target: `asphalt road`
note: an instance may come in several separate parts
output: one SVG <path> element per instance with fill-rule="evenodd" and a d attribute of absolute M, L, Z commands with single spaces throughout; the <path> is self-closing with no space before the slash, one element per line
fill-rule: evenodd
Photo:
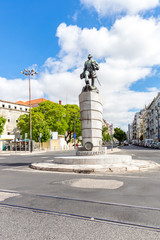
<path fill-rule="evenodd" d="M 33 170 L 27 167 L 31 162 L 51 162 L 55 156 L 67 154 L 76 154 L 74 152 L 54 152 L 42 153 L 38 155 L 15 156 L 0 155 L 0 239 L 28 239 L 26 240 L 35 239 L 95 239 L 112 239 L 116 240 L 123 239 L 133 239 L 156 240 L 160 239 L 160 194 L 159 190 L 160 180 L 160 173 L 158 170 L 154 171 L 135 173 L 117 174 L 97 175 L 58 173 Z M 142 148 L 134 146 L 125 146 L 119 154 L 131 154 L 134 159 L 152 160 L 160 164 L 160 150 L 154 150 Z"/>

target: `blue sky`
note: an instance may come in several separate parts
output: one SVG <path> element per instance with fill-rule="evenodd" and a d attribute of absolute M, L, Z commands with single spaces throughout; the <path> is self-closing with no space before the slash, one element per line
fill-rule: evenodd
<path fill-rule="evenodd" d="M 19 77 L 19 71 L 26 66 L 37 64 L 39 67 L 43 65 L 45 61 L 48 57 L 56 57 L 59 51 L 58 40 L 56 33 L 58 27 L 63 21 L 67 24 L 76 24 L 82 27 L 91 27 L 95 26 L 99 28 L 101 25 L 100 21 L 96 21 L 97 15 L 95 11 L 90 11 L 90 13 L 85 9 L 79 1 L 73 0 L 65 1 L 67 0 L 13 0 L 7 0 L 3 1 L 0 1 L 0 30 L 1 34 L 0 43 L 0 50 L 1 54 L 0 61 L 0 73 L 2 77 L 13 78 Z"/>
<path fill-rule="evenodd" d="M 61 0 L 57 1 L 53 0 L 0 0 L 0 78 L 1 86 L 0 91 L 1 99 L 11 101 L 28 100 L 28 79 L 21 75 L 19 72 L 25 68 L 35 68 L 40 74 L 32 80 L 32 99 L 36 98 L 45 97 L 57 103 L 60 98 L 63 104 L 70 103 L 74 103 L 78 104 L 78 97 L 84 84 L 79 75 L 83 69 L 83 65 L 89 52 L 100 63 L 100 69 L 98 75 L 103 87 L 98 86 L 103 99 L 104 113 L 104 117 L 108 122 L 125 129 L 128 123 L 132 121 L 134 113 L 133 109 L 141 109 L 155 97 L 160 88 L 160 16 L 159 0 L 111 0 Z"/>
<path fill-rule="evenodd" d="M 56 30 L 60 23 L 64 21 L 68 23 L 73 23 L 72 17 L 76 8 L 78 8 L 78 4 L 74 1 L 68 1 L 66 6 L 66 1 L 58 0 L 60 1 L 46 0 L 45 1 L 39 0 L 6 0 L 4 1 L 0 1 L 0 30 L 1 34 L 0 43 L 0 50 L 1 54 L 0 63 L 0 70 L 1 76 L 5 77 L 14 78 L 19 76 L 19 70 L 24 68 L 25 66 L 29 66 L 33 64 L 43 65 L 46 59 L 51 56 L 55 57 L 59 50 L 58 45 L 58 40 L 55 35 L 56 35 Z"/>

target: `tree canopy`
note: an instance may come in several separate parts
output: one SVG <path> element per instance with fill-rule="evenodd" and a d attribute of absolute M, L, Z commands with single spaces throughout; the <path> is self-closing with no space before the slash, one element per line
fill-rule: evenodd
<path fill-rule="evenodd" d="M 102 129 L 102 139 L 105 144 L 106 142 L 111 140 L 111 138 L 107 130 L 109 129 L 105 126 L 103 126 Z"/>
<path fill-rule="evenodd" d="M 72 135 L 72 134 L 75 130 L 76 136 L 77 139 L 81 134 L 81 127 L 80 114 L 80 110 L 78 106 L 74 104 L 74 105 L 67 104 L 67 105 L 64 106 L 64 107 L 66 111 L 65 119 L 67 124 L 66 134 L 65 139 L 67 142 L 67 143 L 71 141 Z"/>
<path fill-rule="evenodd" d="M 49 101 L 44 101 L 46 102 L 40 103 L 39 107 L 33 109 L 33 111 L 41 112 L 44 116 L 44 118 L 51 131 L 57 132 L 61 135 L 64 135 L 66 131 L 67 126 L 66 119 L 66 112 L 64 106 L 57 103 L 53 103 Z"/>
<path fill-rule="evenodd" d="M 76 105 L 72 105 L 68 104 L 64 106 L 56 103 L 52 103 L 51 101 L 46 101 L 44 102 L 39 104 L 39 106 L 34 108 L 31 110 L 32 118 L 32 136 L 33 140 L 38 141 L 39 133 L 42 133 L 42 138 L 41 140 L 45 142 L 46 141 L 51 138 L 50 137 L 50 131 L 57 132 L 61 135 L 65 135 L 66 141 L 70 142 L 72 137 L 72 133 L 75 131 L 77 137 L 81 135 L 81 131 L 80 112 L 79 107 Z M 25 133 L 28 133 L 28 137 L 29 135 L 29 114 L 24 114 L 19 117 L 17 126 L 18 126 L 23 136 L 23 138 Z"/>
<path fill-rule="evenodd" d="M 36 141 L 37 143 L 39 140 L 39 134 L 42 133 L 42 137 L 41 140 L 42 142 L 46 142 L 49 138 L 50 140 L 50 131 L 49 127 L 46 122 L 42 113 L 40 112 L 36 112 L 32 111 L 32 139 Z M 30 118 L 28 114 L 24 114 L 19 117 L 17 126 L 20 128 L 23 138 L 25 137 L 25 133 L 27 133 L 28 137 L 30 137 Z"/>
<path fill-rule="evenodd" d="M 4 126 L 6 122 L 6 119 L 4 117 L 0 116 L 0 134 L 2 134 L 4 130 Z"/>
<path fill-rule="evenodd" d="M 126 140 L 127 138 L 126 134 L 123 130 L 119 128 L 115 128 L 114 131 L 114 136 L 113 134 L 114 138 L 116 138 L 119 142 L 120 145 L 121 143 L 121 142 Z"/>

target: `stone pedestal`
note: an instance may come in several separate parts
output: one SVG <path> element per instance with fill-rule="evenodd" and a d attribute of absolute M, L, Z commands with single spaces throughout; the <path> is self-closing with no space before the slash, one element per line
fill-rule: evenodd
<path fill-rule="evenodd" d="M 81 116 L 81 120 L 82 138 L 82 148 L 78 150 L 77 155 L 86 155 L 81 153 L 85 151 L 87 152 L 84 147 L 87 142 L 88 142 L 92 143 L 93 147 L 91 151 L 89 152 L 98 152 L 103 150 L 101 149 L 102 143 L 102 98 L 100 94 L 96 92 L 92 91 L 87 91 L 89 92 L 82 92 L 79 96 L 79 100 Z M 90 153 L 86 154 L 87 155 Z"/>

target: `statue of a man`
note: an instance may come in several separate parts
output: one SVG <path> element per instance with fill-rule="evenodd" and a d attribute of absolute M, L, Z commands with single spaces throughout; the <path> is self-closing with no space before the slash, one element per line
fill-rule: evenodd
<path fill-rule="evenodd" d="M 91 87 L 91 90 L 95 88 L 94 82 L 95 84 L 95 79 L 97 78 L 96 71 L 97 70 L 99 70 L 99 66 L 97 62 L 96 61 L 92 59 L 92 55 L 90 53 L 88 56 L 88 60 L 86 61 L 84 65 L 84 69 L 82 74 L 80 76 L 81 79 L 85 78 L 86 86 L 89 86 Z M 91 79 L 91 86 L 90 86 L 89 79 Z"/>

